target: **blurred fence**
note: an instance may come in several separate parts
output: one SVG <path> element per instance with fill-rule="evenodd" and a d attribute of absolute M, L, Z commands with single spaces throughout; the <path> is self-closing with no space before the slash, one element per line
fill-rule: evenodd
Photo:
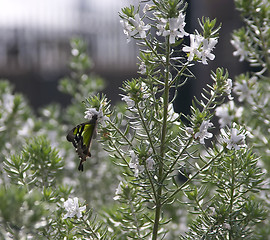
<path fill-rule="evenodd" d="M 122 27 L 119 22 L 119 18 L 118 13 L 122 7 L 129 4 L 127 0 L 37 0 L 12 0 L 8 1 L 4 0 L 0 0 L 0 75 L 15 74 L 32 71 L 44 72 L 53 71 L 60 72 L 65 69 L 69 55 L 69 41 L 71 37 L 80 36 L 84 38 L 88 43 L 89 49 L 89 53 L 93 59 L 96 67 L 100 71 L 123 71 L 134 70 L 136 66 L 136 58 L 137 48 L 134 42 L 126 43 L 126 39 L 122 31 Z"/>

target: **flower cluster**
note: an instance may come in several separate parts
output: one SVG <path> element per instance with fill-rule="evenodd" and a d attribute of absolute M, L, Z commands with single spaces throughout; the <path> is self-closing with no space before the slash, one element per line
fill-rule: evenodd
<path fill-rule="evenodd" d="M 243 112 L 243 107 L 241 107 L 237 108 L 234 103 L 233 101 L 229 101 L 229 102 L 218 107 L 216 109 L 215 113 L 219 118 L 218 122 L 219 122 L 221 128 L 223 128 L 226 126 L 230 126 L 234 119 L 237 119 L 241 117 Z"/>
<path fill-rule="evenodd" d="M 127 20 L 120 20 L 120 22 L 122 25 L 124 29 L 124 34 L 127 35 L 127 41 L 129 42 L 131 37 L 136 35 L 139 34 L 140 36 L 140 38 L 146 38 L 146 33 L 151 27 L 149 24 L 145 25 L 145 24 L 141 19 L 138 13 L 134 15 L 134 18 L 131 18 L 131 17 Z"/>
<path fill-rule="evenodd" d="M 197 33 L 198 34 L 190 34 L 185 31 L 184 28 L 186 24 L 185 20 L 185 16 L 182 12 L 178 12 L 178 16 L 171 18 L 166 18 L 159 12 L 157 11 L 153 13 L 155 17 L 156 22 L 154 26 L 156 29 L 156 35 L 159 36 L 168 37 L 169 43 L 171 44 L 175 44 L 176 40 L 184 38 L 186 36 L 190 36 L 190 46 L 183 47 L 183 51 L 188 53 L 188 61 L 192 61 L 196 58 L 201 60 L 203 64 L 207 64 L 207 59 L 214 60 L 215 56 L 212 52 L 214 48 L 218 41 L 216 37 L 209 37 L 205 38 Z M 125 19 L 120 20 L 121 24 L 122 24 L 124 33 L 127 37 L 127 41 L 129 42 L 131 38 L 138 34 L 139 34 L 140 38 L 145 39 L 150 31 L 151 26 L 149 24 L 145 25 L 137 12 L 133 17 L 129 17 Z M 152 7 L 147 3 L 143 12 L 145 13 L 148 11 L 152 10 Z M 145 75 L 145 65 L 140 65 L 140 73 Z"/>
<path fill-rule="evenodd" d="M 203 64 L 207 64 L 207 58 L 211 60 L 214 60 L 215 56 L 213 53 L 211 53 L 217 43 L 218 42 L 216 38 L 205 39 L 205 38 L 199 35 L 190 34 L 190 46 L 187 46 L 183 47 L 183 51 L 188 53 L 189 54 L 188 59 L 188 61 L 192 61 L 195 57 L 195 56 L 200 59 L 201 59 Z"/>

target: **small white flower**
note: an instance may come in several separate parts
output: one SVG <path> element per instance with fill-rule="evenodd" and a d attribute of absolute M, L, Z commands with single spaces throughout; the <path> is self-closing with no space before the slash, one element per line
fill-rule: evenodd
<path fill-rule="evenodd" d="M 142 74 L 142 75 L 146 74 L 146 67 L 145 62 L 142 61 L 139 67 L 139 69 L 138 73 Z"/>
<path fill-rule="evenodd" d="M 2 107 L 4 107 L 8 113 L 11 113 L 13 110 L 14 104 L 14 100 L 15 96 L 9 93 L 4 93 L 2 96 L 3 101 L 2 102 Z"/>
<path fill-rule="evenodd" d="M 204 39 L 203 41 L 203 45 L 202 50 L 200 54 L 201 60 L 202 58 L 202 63 L 204 64 L 208 64 L 207 62 L 207 58 L 211 60 L 214 60 L 215 56 L 215 55 L 210 52 L 214 49 L 214 48 L 217 43 L 218 42 L 216 38 L 211 38 L 209 39 Z"/>
<path fill-rule="evenodd" d="M 127 20 L 120 20 L 120 22 L 123 27 L 123 31 L 124 33 L 127 37 L 127 42 L 130 42 L 132 34 L 132 27 Z"/>
<path fill-rule="evenodd" d="M 186 25 L 185 20 L 185 15 L 181 13 L 180 13 L 178 17 L 176 18 L 170 18 L 169 21 L 169 30 L 165 30 L 162 35 L 165 36 L 169 36 L 169 40 L 170 44 L 174 44 L 176 38 L 182 38 L 189 35 L 186 31 L 185 33 L 184 26 Z"/>
<path fill-rule="evenodd" d="M 211 133 L 207 132 L 208 128 L 209 128 L 213 126 L 213 123 L 210 122 L 210 120 L 204 121 L 206 120 L 204 120 L 201 125 L 200 128 L 199 133 L 198 131 L 195 135 L 195 138 L 199 138 L 201 144 L 205 144 L 204 139 L 208 139 L 212 137 L 214 135 Z"/>
<path fill-rule="evenodd" d="M 123 191 L 122 186 L 123 186 L 123 182 L 121 180 L 117 188 L 116 187 L 115 196 L 113 199 L 115 200 L 119 200 L 120 199 L 120 195 L 121 195 Z"/>
<path fill-rule="evenodd" d="M 226 125 L 230 126 L 232 121 L 234 118 L 233 114 L 232 116 L 228 105 L 226 104 L 224 104 L 216 108 L 216 116 L 220 117 L 219 118 L 218 122 L 219 122 L 221 128 L 225 127 Z M 234 103 L 231 101 L 230 103 L 231 107 L 234 107 Z"/>
<path fill-rule="evenodd" d="M 146 168 L 151 171 L 154 170 L 155 161 L 154 161 L 152 157 L 148 157 L 150 158 L 147 158 L 146 163 Z"/>
<path fill-rule="evenodd" d="M 144 166 L 139 164 L 139 161 L 136 155 L 133 150 L 130 151 L 131 159 L 131 160 L 129 164 L 130 169 L 133 169 L 134 173 L 134 176 L 137 177 L 138 177 L 139 173 L 143 172 L 144 170 Z"/>
<path fill-rule="evenodd" d="M 135 106 L 135 102 L 128 96 L 125 96 L 120 99 L 124 101 L 125 101 L 128 106 L 128 108 L 133 108 Z"/>
<path fill-rule="evenodd" d="M 231 96 L 232 86 L 232 79 L 227 79 L 226 87 L 225 91 L 228 95 L 228 99 L 231 100 L 233 100 L 233 97 Z"/>
<path fill-rule="evenodd" d="M 230 139 L 225 138 L 224 141 L 226 144 L 227 142 L 227 148 L 231 150 L 233 147 L 235 150 L 239 150 L 241 148 L 239 147 L 244 147 L 245 145 L 245 136 L 244 134 L 240 134 L 240 131 L 238 129 L 234 128 L 231 129 L 231 134 Z"/>
<path fill-rule="evenodd" d="M 105 121 L 109 119 L 107 116 L 104 116 L 101 106 L 98 112 L 96 109 L 97 108 L 86 108 L 85 115 L 85 117 L 83 118 L 90 120 L 96 115 L 97 117 L 98 122 L 100 122 L 103 126 L 105 123 Z"/>
<path fill-rule="evenodd" d="M 90 120 L 91 120 L 94 115 L 98 115 L 97 116 L 101 113 L 95 109 L 97 108 L 86 108 L 85 115 L 85 117 L 83 118 Z"/>
<path fill-rule="evenodd" d="M 192 61 L 194 59 L 195 55 L 198 57 L 200 57 L 200 53 L 199 50 L 198 50 L 202 42 L 203 38 L 202 36 L 198 35 L 190 34 L 190 46 L 187 46 L 183 47 L 183 51 L 189 53 L 188 60 L 188 61 Z"/>
<path fill-rule="evenodd" d="M 33 130 L 35 124 L 32 118 L 28 118 L 21 128 L 21 129 L 18 130 L 18 135 L 25 137 L 25 136 L 29 136 L 30 133 L 31 135 L 32 128 Z"/>
<path fill-rule="evenodd" d="M 231 40 L 231 44 L 235 47 L 236 51 L 233 52 L 233 55 L 236 56 L 240 56 L 239 62 L 240 60 L 240 62 L 247 58 L 248 54 L 248 51 L 245 50 L 245 46 L 243 42 L 241 42 L 239 37 L 235 36 L 233 36 L 233 40 Z"/>
<path fill-rule="evenodd" d="M 226 125 L 231 126 L 232 121 L 236 118 L 236 119 L 242 116 L 243 111 L 243 107 L 236 108 L 234 103 L 233 101 L 229 101 L 229 102 L 220 106 L 216 108 L 216 113 L 214 114 L 220 118 L 218 121 L 220 125 L 221 128 L 225 127 Z"/>
<path fill-rule="evenodd" d="M 165 28 L 167 24 L 167 20 L 163 18 L 158 18 L 158 23 L 156 27 L 157 27 L 158 31 L 155 33 L 159 36 L 163 35 L 163 33 L 165 30 Z"/>
<path fill-rule="evenodd" d="M 193 128 L 189 127 L 186 127 L 186 132 L 188 136 L 195 134 L 194 133 L 194 132 Z"/>
<path fill-rule="evenodd" d="M 78 198 L 76 197 L 72 198 L 74 199 L 69 198 L 68 200 L 64 202 L 65 211 L 66 209 L 67 213 L 64 215 L 63 219 L 69 218 L 73 218 L 76 214 L 77 218 L 82 218 L 82 212 L 86 210 L 86 206 L 80 207 L 79 208 Z"/>
<path fill-rule="evenodd" d="M 179 119 L 179 114 L 174 111 L 174 107 L 172 103 L 171 102 L 168 106 L 168 120 L 172 122 L 174 122 L 177 124 L 180 124 L 178 123 L 180 122 L 175 122 L 177 119 Z"/>
<path fill-rule="evenodd" d="M 133 36 L 137 34 L 138 32 L 141 38 L 146 38 L 146 31 L 147 31 L 152 27 L 149 24 L 145 25 L 145 24 L 141 19 L 138 13 L 134 15 L 134 18 L 131 18 L 130 16 L 129 20 L 131 23 L 135 28 L 132 33 Z"/>
<path fill-rule="evenodd" d="M 257 92 L 256 93 L 256 89 L 252 89 L 249 87 L 249 83 L 244 79 L 243 78 L 242 82 L 236 82 L 234 87 L 233 90 L 238 96 L 238 100 L 241 102 L 243 102 L 245 100 L 249 103 L 253 104 L 251 103 L 255 102 L 253 100 L 253 96 L 255 96 Z M 252 77 L 250 80 L 250 82 L 258 80 L 257 79 L 257 77 Z"/>

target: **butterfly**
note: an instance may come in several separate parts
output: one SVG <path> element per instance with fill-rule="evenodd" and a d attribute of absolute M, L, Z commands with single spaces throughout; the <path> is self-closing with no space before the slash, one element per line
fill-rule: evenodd
<path fill-rule="evenodd" d="M 72 142 L 73 145 L 76 149 L 76 151 L 80 159 L 80 163 L 78 167 L 78 171 L 83 171 L 83 164 L 86 160 L 87 157 L 91 157 L 90 149 L 93 137 L 94 139 L 96 135 L 96 131 L 98 120 L 98 116 L 99 115 L 95 114 L 91 117 L 93 118 L 87 122 L 79 124 L 71 130 L 69 132 L 67 136 L 66 135 L 67 141 Z"/>

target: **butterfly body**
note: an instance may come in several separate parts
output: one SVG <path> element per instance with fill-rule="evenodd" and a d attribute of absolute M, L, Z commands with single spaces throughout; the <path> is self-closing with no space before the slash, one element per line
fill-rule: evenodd
<path fill-rule="evenodd" d="M 76 151 L 81 161 L 80 162 L 78 169 L 79 171 L 83 171 L 83 164 L 86 160 L 87 157 L 91 157 L 90 149 L 92 141 L 96 134 L 97 121 L 98 117 L 97 115 L 93 115 L 91 120 L 87 121 L 89 122 L 82 123 L 73 128 L 68 134 L 66 138 L 70 143 L 71 141 L 73 145 L 76 149 Z"/>

